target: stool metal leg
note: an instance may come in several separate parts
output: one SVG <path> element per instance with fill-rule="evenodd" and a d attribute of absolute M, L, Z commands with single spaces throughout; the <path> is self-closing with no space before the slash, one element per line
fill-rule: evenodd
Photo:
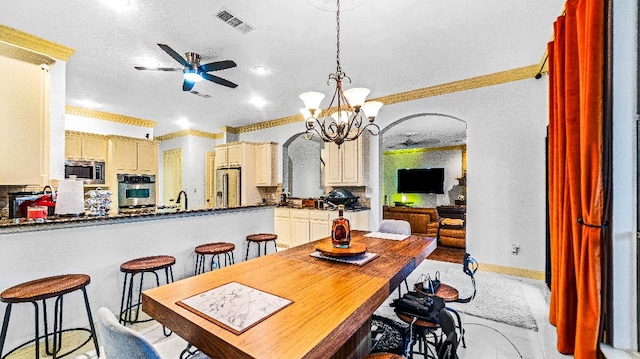
<path fill-rule="evenodd" d="M 82 290 L 86 309 L 89 323 L 90 327 L 91 334 L 96 352 L 97 357 L 100 357 L 100 351 L 98 343 L 98 341 L 93 320 L 89 303 L 88 296 L 86 290 L 83 286 Z"/>
<path fill-rule="evenodd" d="M 39 359 L 39 310 L 38 305 L 36 301 L 34 301 L 33 304 L 35 308 L 35 359 Z"/>
<path fill-rule="evenodd" d="M 8 303 L 6 309 L 5 308 L 5 313 L 3 321 L 2 329 L 0 333 L 0 358 L 2 358 L 2 355 L 4 347 L 7 332 L 10 315 L 12 306 L 12 303 Z"/>

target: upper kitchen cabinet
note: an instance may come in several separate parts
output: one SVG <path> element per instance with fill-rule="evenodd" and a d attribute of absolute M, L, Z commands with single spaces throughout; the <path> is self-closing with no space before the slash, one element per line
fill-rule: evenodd
<path fill-rule="evenodd" d="M 278 155 L 278 144 L 271 142 L 265 142 L 255 144 L 255 163 L 256 167 L 255 170 L 256 186 L 269 187 L 277 186 L 278 164 L 277 153 Z"/>
<path fill-rule="evenodd" d="M 94 134 L 70 131 L 66 131 L 65 138 L 65 159 L 71 159 L 94 160 L 106 161 L 107 155 L 108 142 L 106 136 Z"/>
<path fill-rule="evenodd" d="M 0 185 L 42 185 L 48 183 L 50 172 L 50 75 L 48 70 L 55 62 L 49 57 L 4 43 L 0 41 L 0 99 L 0 132 L 2 136 L 2 151 L 0 151 Z"/>
<path fill-rule="evenodd" d="M 325 147 L 324 153 L 325 167 L 325 186 L 329 186 L 333 187 L 340 186 L 363 186 L 368 184 L 366 182 L 367 162 L 364 157 L 368 142 L 367 134 L 363 134 L 355 140 L 345 142 L 339 147 L 332 143 L 328 143 Z"/>
<path fill-rule="evenodd" d="M 157 174 L 158 166 L 158 142 L 153 140 L 138 139 L 118 136 L 109 136 L 109 167 L 112 169 L 111 174 L 127 173 L 130 174 Z"/>
<path fill-rule="evenodd" d="M 215 153 L 215 160 L 216 168 L 225 167 L 241 167 L 243 160 L 243 156 L 247 144 L 243 143 L 230 143 L 232 144 L 227 144 L 216 146 Z"/>

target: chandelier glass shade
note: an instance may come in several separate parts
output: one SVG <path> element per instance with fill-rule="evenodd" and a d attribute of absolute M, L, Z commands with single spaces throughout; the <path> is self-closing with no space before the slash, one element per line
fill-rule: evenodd
<path fill-rule="evenodd" d="M 310 139 L 316 133 L 324 142 L 335 142 L 339 148 L 343 142 L 357 139 L 366 129 L 373 135 L 379 134 L 380 129 L 374 122 L 379 110 L 384 105 L 380 102 L 376 101 L 365 102 L 370 90 L 366 88 L 353 88 L 343 91 L 343 83 L 351 84 L 351 80 L 342 70 L 340 63 L 340 0 L 336 0 L 337 9 L 336 16 L 337 42 L 336 64 L 337 64 L 336 72 L 329 75 L 327 83 L 330 86 L 335 83 L 335 89 L 329 105 L 324 111 L 320 106 L 325 94 L 318 92 L 305 92 L 299 96 L 306 106 L 299 110 L 304 117 L 306 126 L 305 137 Z"/>

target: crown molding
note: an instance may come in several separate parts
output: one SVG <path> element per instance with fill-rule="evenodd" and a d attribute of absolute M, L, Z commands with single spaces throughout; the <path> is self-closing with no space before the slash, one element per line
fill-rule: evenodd
<path fill-rule="evenodd" d="M 471 78 L 423 88 L 382 97 L 374 99 L 388 105 L 431 97 L 490 86 L 527 79 L 534 78 L 538 71 L 539 66 L 538 64 L 495 73 Z"/>
<path fill-rule="evenodd" d="M 156 123 L 157 122 L 148 120 L 105 112 L 99 111 L 80 108 L 66 105 L 65 108 L 65 113 L 70 115 L 74 115 L 91 118 L 120 123 L 142 127 L 151 128 L 155 127 Z"/>
<path fill-rule="evenodd" d="M 239 127 L 224 126 L 221 128 L 223 133 L 239 134 L 241 132 Z"/>
<path fill-rule="evenodd" d="M 452 93 L 511 82 L 532 78 L 537 74 L 541 64 L 536 64 L 519 68 L 476 77 L 423 88 L 377 98 L 371 100 L 379 101 L 387 105 L 410 101 Z M 299 114 L 244 126 L 238 127 L 240 133 L 255 131 L 305 121 Z M 328 109 L 322 110 L 327 111 Z"/>
<path fill-rule="evenodd" d="M 201 131 L 189 129 L 183 130 L 155 137 L 158 141 L 165 141 L 182 137 L 191 136 L 206 138 L 216 140 L 224 138 L 222 133 L 212 133 Z"/>
<path fill-rule="evenodd" d="M 432 152 L 436 151 L 457 150 L 461 150 L 466 157 L 466 144 L 464 145 L 445 146 L 439 147 L 420 148 L 406 149 L 402 149 L 388 150 L 383 152 L 383 155 L 389 155 L 404 154 L 413 153 Z"/>
<path fill-rule="evenodd" d="M 43 66 L 43 68 L 48 69 L 56 63 L 55 59 L 45 55 L 38 53 L 10 44 L 4 42 L 0 42 L 0 55 L 17 60 L 23 62 L 35 65 Z"/>
<path fill-rule="evenodd" d="M 49 56 L 63 61 L 67 61 L 75 51 L 74 49 L 40 38 L 10 27 L 0 24 L 0 40 L 9 44 L 15 45 L 23 48 L 29 50 Z"/>

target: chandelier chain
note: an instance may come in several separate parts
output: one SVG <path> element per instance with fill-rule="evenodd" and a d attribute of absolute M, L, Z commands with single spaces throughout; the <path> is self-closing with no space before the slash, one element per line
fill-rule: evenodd
<path fill-rule="evenodd" d="M 337 64 L 337 68 L 336 73 L 339 74 L 343 71 L 341 70 L 340 57 L 340 0 L 336 0 L 337 5 L 336 18 L 336 27 L 337 39 L 336 41 L 337 45 L 336 60 Z"/>

